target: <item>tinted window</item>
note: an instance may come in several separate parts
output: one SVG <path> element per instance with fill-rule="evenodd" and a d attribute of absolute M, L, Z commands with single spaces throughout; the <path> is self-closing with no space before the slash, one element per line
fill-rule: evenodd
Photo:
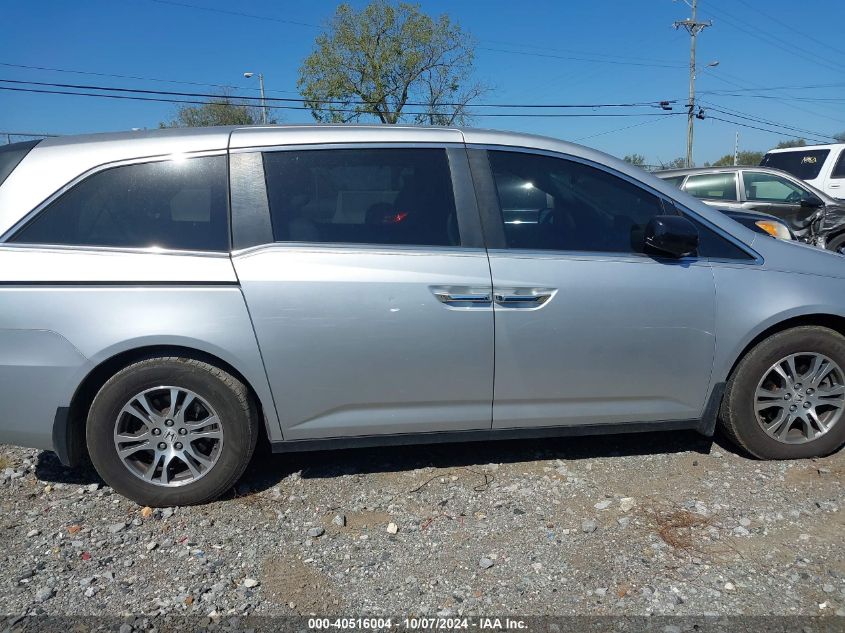
<path fill-rule="evenodd" d="M 832 171 L 831 177 L 839 179 L 840 178 L 845 178 L 845 149 L 840 154 L 836 164 Z"/>
<path fill-rule="evenodd" d="M 736 185 L 736 173 L 716 173 L 714 174 L 708 174 L 692 175 L 687 179 L 684 190 L 691 195 L 698 198 L 724 200 L 733 201 L 737 200 Z"/>
<path fill-rule="evenodd" d="M 819 150 L 798 150 L 782 152 L 767 153 L 759 165 L 783 170 L 798 178 L 805 180 L 813 179 L 817 177 L 829 153 L 828 149 Z"/>
<path fill-rule="evenodd" d="M 264 154 L 264 165 L 274 238 L 278 241 L 415 245 L 456 245 L 460 244 L 450 173 L 445 149 L 330 149 L 269 152 Z"/>
<path fill-rule="evenodd" d="M 51 204 L 11 240 L 24 243 L 122 247 L 157 247 L 173 249 L 221 251 L 228 250 L 228 221 L 226 160 L 224 155 L 121 166 L 96 173 L 79 183 Z"/>
<path fill-rule="evenodd" d="M 779 203 L 799 203 L 804 197 L 810 197 L 809 192 L 781 176 L 762 172 L 756 172 L 744 171 L 743 176 L 745 194 L 747 199 L 753 201 L 765 201 Z"/>
<path fill-rule="evenodd" d="M 0 147 L 0 186 L 20 162 L 28 153 L 32 149 L 40 142 L 40 140 L 8 144 Z"/>
<path fill-rule="evenodd" d="M 489 155 L 502 212 L 507 247 L 515 248 L 637 253 L 642 250 L 644 227 L 652 217 L 663 212 L 659 199 L 639 187 L 606 172 L 574 161 L 529 153 L 491 151 Z"/>

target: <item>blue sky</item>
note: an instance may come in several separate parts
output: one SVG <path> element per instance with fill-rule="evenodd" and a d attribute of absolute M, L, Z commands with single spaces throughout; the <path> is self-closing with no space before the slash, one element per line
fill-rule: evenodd
<path fill-rule="evenodd" d="M 241 77 L 245 70 L 265 73 L 268 96 L 295 97 L 298 66 L 312 48 L 315 35 L 334 11 L 334 1 L 287 2 L 279 0 L 175 0 L 175 4 L 152 0 L 0 0 L 4 26 L 0 46 L 0 63 L 235 86 L 239 94 L 250 94 L 258 85 Z M 496 87 L 488 102 L 610 103 L 687 99 L 689 37 L 671 27 L 673 20 L 689 17 L 689 8 L 680 0 L 635 0 L 451 1 L 432 0 L 420 2 L 428 14 L 448 13 L 477 38 L 477 77 Z M 845 40 L 840 36 L 845 19 L 845 2 L 830 0 L 699 0 L 699 18 L 715 22 L 699 39 L 698 60 L 701 66 L 718 59 L 719 65 L 698 73 L 697 87 L 708 114 L 774 130 L 773 125 L 738 117 L 761 119 L 814 133 L 816 138 L 845 131 Z M 62 134 L 150 127 L 172 118 L 176 105 L 0 91 L 0 130 Z M 685 116 L 614 118 L 476 118 L 475 126 L 533 132 L 573 140 L 620 156 L 637 151 L 654 164 L 685 154 Z M 702 163 L 733 151 L 735 131 L 740 133 L 740 148 L 766 150 L 789 133 L 771 133 L 705 118 L 696 125 L 695 162 Z M 1 79 L 140 87 L 152 89 L 206 92 L 208 87 L 0 66 Z M 175 5 L 180 3 L 265 16 L 272 20 L 232 15 Z M 290 111 L 282 113 L 283 122 L 310 122 L 310 113 Z"/>

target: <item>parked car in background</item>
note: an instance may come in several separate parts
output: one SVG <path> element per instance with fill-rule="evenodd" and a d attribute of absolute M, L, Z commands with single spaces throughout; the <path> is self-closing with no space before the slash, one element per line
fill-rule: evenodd
<path fill-rule="evenodd" d="M 548 138 L 483 130 L 389 126 L 274 126 L 163 130 L 56 138 L 0 152 L 0 395 L 0 442 L 55 450 L 64 464 L 77 464 L 87 456 L 110 487 L 140 503 L 157 507 L 208 501 L 228 490 L 244 471 L 258 441 L 278 452 L 418 443 L 692 428 L 710 436 L 718 423 L 737 444 L 758 458 L 800 458 L 830 454 L 845 443 L 845 259 L 832 253 L 763 236 L 640 169 L 594 150 Z"/>
<path fill-rule="evenodd" d="M 761 166 L 769 167 L 783 170 L 804 181 L 831 197 L 838 199 L 845 199 L 845 143 L 808 146 L 769 150 L 761 161 Z"/>
<path fill-rule="evenodd" d="M 765 167 L 708 167 L 658 171 L 655 175 L 710 205 L 722 209 L 756 211 L 774 216 L 786 224 L 799 240 L 840 253 L 845 253 L 845 202 L 832 198 L 798 178 L 781 170 Z"/>

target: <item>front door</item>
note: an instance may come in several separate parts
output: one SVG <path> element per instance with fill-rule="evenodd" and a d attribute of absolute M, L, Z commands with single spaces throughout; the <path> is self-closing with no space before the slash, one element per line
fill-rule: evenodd
<path fill-rule="evenodd" d="M 698 419 L 704 409 L 714 353 L 714 281 L 708 262 L 704 258 L 662 259 L 642 254 L 643 229 L 650 218 L 664 213 L 660 199 L 631 181 L 602 169 L 559 156 L 515 151 L 488 151 L 498 209 L 484 217 L 499 217 L 501 243 L 489 251 L 495 296 L 496 360 L 493 428 L 666 421 Z M 474 167 L 482 163 L 473 155 Z"/>
<path fill-rule="evenodd" d="M 806 206 L 807 203 L 816 198 L 809 190 L 782 176 L 770 173 L 751 170 L 743 170 L 742 177 L 745 202 L 742 207 L 775 216 L 783 221 L 795 232 L 800 234 L 807 229 L 812 216 L 819 210 L 819 206 Z"/>
<path fill-rule="evenodd" d="M 491 278 L 486 254 L 482 246 L 474 197 L 460 194 L 470 183 L 465 149 L 438 147 L 359 147 L 263 151 L 263 165 L 274 242 L 236 253 L 233 258 L 263 356 L 285 440 L 490 428 L 493 378 L 493 319 Z"/>

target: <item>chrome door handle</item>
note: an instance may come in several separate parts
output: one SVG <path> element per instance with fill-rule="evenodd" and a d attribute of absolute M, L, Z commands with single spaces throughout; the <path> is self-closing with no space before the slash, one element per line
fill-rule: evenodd
<path fill-rule="evenodd" d="M 504 294 L 496 293 L 494 296 L 495 302 L 500 305 L 508 307 L 522 307 L 526 308 L 543 306 L 552 296 L 553 292 L 540 292 L 531 294 Z"/>
<path fill-rule="evenodd" d="M 438 291 L 433 293 L 441 303 L 448 304 L 466 303 L 473 304 L 485 304 L 491 302 L 491 298 L 489 293 L 485 294 L 476 294 L 472 293 L 460 294 L 454 294 L 443 291 Z"/>

